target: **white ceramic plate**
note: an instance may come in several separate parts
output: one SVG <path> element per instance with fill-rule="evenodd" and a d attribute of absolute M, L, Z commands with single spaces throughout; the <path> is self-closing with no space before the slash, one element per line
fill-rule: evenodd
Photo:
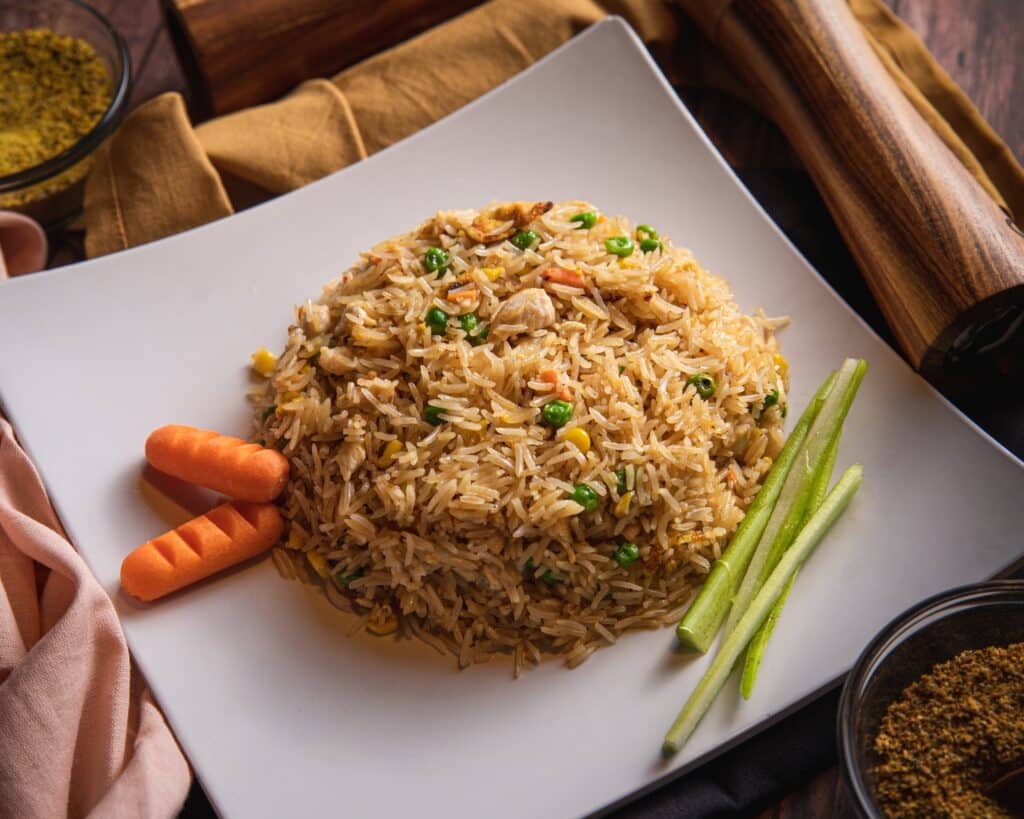
<path fill-rule="evenodd" d="M 613 19 L 591 29 L 505 86 L 409 140 L 305 189 L 223 221 L 125 253 L 6 283 L 0 290 L 0 396 L 47 482 L 70 534 L 118 605 L 132 649 L 216 807 L 228 816 L 572 817 L 601 809 L 735 742 L 799 703 L 844 672 L 873 633 L 897 611 L 940 589 L 990 576 L 1017 559 L 1024 516 L 1021 466 L 934 393 L 835 296 L 746 193 L 676 98 L 628 27 Z M 794 405 L 801 408 L 822 378 L 846 356 L 865 357 L 872 367 L 844 432 L 840 467 L 856 459 L 866 466 L 865 488 L 801 575 L 770 647 L 753 700 L 742 704 L 728 686 L 686 749 L 669 764 L 658 756 L 663 734 L 707 662 L 676 655 L 671 629 L 630 635 L 571 673 L 553 661 L 513 682 L 508 663 L 496 662 L 458 673 L 452 661 L 417 643 L 345 635 L 351 623 L 305 587 L 280 580 L 266 560 L 150 607 L 136 606 L 118 593 L 118 565 L 131 548 L 180 521 L 161 516 L 140 483 L 143 439 L 155 426 L 175 421 L 244 434 L 247 429 L 248 356 L 257 346 L 282 347 L 292 310 L 377 240 L 407 230 L 439 208 L 480 206 L 495 199 L 578 198 L 656 225 L 730 280 L 741 306 L 794 317 L 781 339 L 792 364 Z"/>

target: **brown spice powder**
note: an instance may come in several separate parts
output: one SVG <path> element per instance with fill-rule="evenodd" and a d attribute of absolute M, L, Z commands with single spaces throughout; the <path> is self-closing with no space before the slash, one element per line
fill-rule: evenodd
<path fill-rule="evenodd" d="M 873 770 L 877 781 L 876 796 L 888 817 L 1004 817 L 1011 816 L 985 793 L 985 789 L 1024 760 L 1024 642 L 1004 648 L 994 647 L 964 652 L 937 666 L 906 689 L 887 709 L 874 745 L 880 762 Z"/>

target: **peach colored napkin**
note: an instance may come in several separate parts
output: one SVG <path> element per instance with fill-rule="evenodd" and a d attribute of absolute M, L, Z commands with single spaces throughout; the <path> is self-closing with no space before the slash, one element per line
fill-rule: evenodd
<path fill-rule="evenodd" d="M 28 216 L 8 210 L 0 210 L 0 279 L 42 270 L 46 263 L 48 245 L 46 236 L 41 226 Z"/>
<path fill-rule="evenodd" d="M 139 819 L 176 816 L 184 801 L 191 780 L 188 765 L 142 680 L 131 667 L 127 645 L 111 601 L 61 530 L 37 472 L 14 438 L 10 425 L 0 418 L 0 818 L 23 819 L 90 816 Z"/>

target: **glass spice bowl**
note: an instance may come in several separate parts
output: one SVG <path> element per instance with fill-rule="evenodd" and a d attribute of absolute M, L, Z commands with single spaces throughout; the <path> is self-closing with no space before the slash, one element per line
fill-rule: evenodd
<path fill-rule="evenodd" d="M 22 31 L 28 29 L 49 29 L 59 34 L 82 39 L 91 45 L 105 66 L 110 79 L 111 99 L 105 111 L 91 130 L 62 152 L 33 166 L 0 177 L 0 209 L 14 210 L 31 216 L 48 228 L 58 227 L 80 210 L 86 177 L 90 168 L 92 153 L 117 126 L 123 117 L 129 96 L 131 72 L 129 51 L 124 39 L 102 14 L 80 0 L 0 0 L 0 32 Z"/>
<path fill-rule="evenodd" d="M 876 802 L 874 768 L 878 761 L 874 751 L 874 742 L 886 709 L 910 685 L 935 666 L 967 650 L 1024 642 L 1024 580 L 997 580 L 963 587 L 938 594 L 909 609 L 889 623 L 865 649 L 847 678 L 840 700 L 838 719 L 838 740 L 844 781 L 852 803 L 860 816 L 880 819 L 884 814 Z"/>

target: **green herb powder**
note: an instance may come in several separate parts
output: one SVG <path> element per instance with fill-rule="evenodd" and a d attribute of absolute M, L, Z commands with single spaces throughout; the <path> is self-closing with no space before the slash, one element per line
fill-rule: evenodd
<path fill-rule="evenodd" d="M 111 99 L 111 81 L 105 65 L 91 45 L 81 39 L 60 35 L 45 28 L 0 33 L 0 176 L 11 174 L 33 166 L 68 149 L 91 130 L 106 111 Z M 36 195 L 52 192 L 47 190 L 35 191 Z M 0 199 L 6 200 L 18 194 L 10 194 Z"/>

